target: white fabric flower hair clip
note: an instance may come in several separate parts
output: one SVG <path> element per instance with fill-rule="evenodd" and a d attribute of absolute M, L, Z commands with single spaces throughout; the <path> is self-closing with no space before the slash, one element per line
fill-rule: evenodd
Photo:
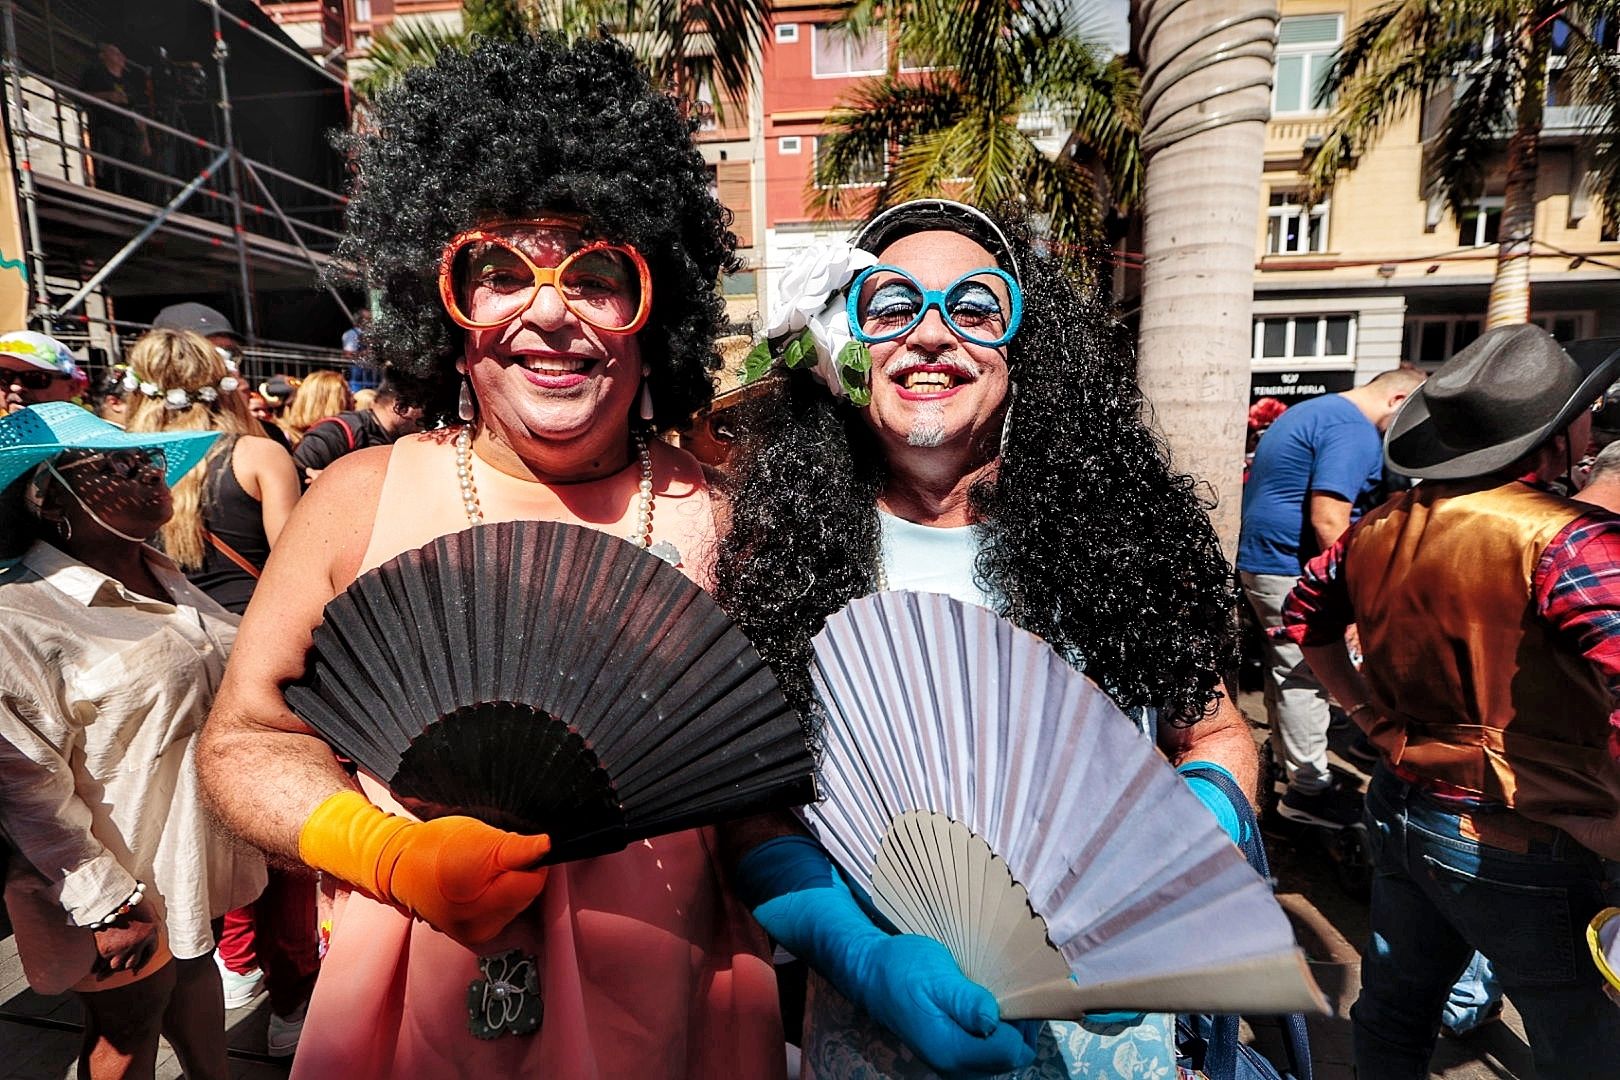
<path fill-rule="evenodd" d="M 764 376 L 778 360 L 788 369 L 807 368 L 836 396 L 847 396 L 854 405 L 863 406 L 870 402 L 869 373 L 872 359 L 865 345 L 854 340 L 849 327 L 844 290 L 859 272 L 877 264 L 877 255 L 841 240 L 820 241 L 798 253 L 783 273 L 779 301 L 770 314 L 760 338 L 745 360 L 743 383 L 750 383 Z"/>
<path fill-rule="evenodd" d="M 167 408 L 176 411 L 185 409 L 196 403 L 212 405 L 218 401 L 221 394 L 235 393 L 241 386 L 240 380 L 234 373 L 223 376 L 217 383 L 193 389 L 180 387 L 163 388 L 148 380 L 142 380 L 132 369 L 126 372 L 121 384 L 127 393 L 139 392 L 148 398 L 162 399 Z"/>

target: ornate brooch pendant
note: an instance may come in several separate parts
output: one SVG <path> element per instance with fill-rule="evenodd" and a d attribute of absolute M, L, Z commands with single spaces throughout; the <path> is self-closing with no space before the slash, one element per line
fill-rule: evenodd
<path fill-rule="evenodd" d="M 534 957 L 515 949 L 503 953 L 480 957 L 478 963 L 485 978 L 471 981 L 468 992 L 469 1028 L 476 1038 L 490 1040 L 506 1035 L 522 1036 L 534 1033 L 541 1025 L 543 1014 L 537 965 Z"/>

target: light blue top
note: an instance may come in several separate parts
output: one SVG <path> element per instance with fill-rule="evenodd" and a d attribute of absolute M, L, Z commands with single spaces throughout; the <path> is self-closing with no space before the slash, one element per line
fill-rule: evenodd
<path fill-rule="evenodd" d="M 975 562 L 980 546 L 975 526 L 933 527 L 916 524 L 880 510 L 881 564 L 888 589 L 946 594 L 960 601 L 994 609 L 998 607 L 995 596 L 980 587 L 976 579 Z"/>

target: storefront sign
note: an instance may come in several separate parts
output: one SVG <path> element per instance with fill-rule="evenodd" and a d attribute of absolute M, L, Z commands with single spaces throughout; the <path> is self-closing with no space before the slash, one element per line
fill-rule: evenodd
<path fill-rule="evenodd" d="M 1290 405 L 1303 400 L 1350 389 L 1354 382 L 1354 371 L 1349 369 L 1309 369 L 1289 371 L 1268 370 L 1251 372 L 1251 404 L 1263 398 L 1272 397 Z"/>

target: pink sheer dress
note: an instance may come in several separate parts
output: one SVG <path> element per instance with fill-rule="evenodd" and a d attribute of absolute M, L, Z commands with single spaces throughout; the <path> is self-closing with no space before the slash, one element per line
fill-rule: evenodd
<path fill-rule="evenodd" d="M 295 1080 L 365 1080 L 388 1077 L 514 1080 L 518 1077 L 650 1080 L 723 1077 L 780 1078 L 785 1070 L 777 992 L 763 933 L 726 886 L 711 830 L 695 830 L 632 844 L 623 852 L 553 867 L 541 897 L 495 940 L 471 950 L 394 908 L 354 892 L 339 898 L 329 947 L 292 1070 Z M 362 571 L 404 552 L 467 526 L 449 441 L 430 435 L 405 438 L 394 445 Z M 570 521 L 624 536 L 631 528 L 639 470 L 635 465 L 599 481 L 550 487 L 510 477 L 475 458 L 475 480 L 486 521 L 533 519 Z M 712 544 L 709 500 L 698 463 L 679 450 L 655 443 L 654 539 L 673 541 L 683 554 L 682 570 L 704 585 Z M 476 1039 L 469 1026 L 469 986 L 483 977 L 477 960 L 513 949 L 535 957 L 543 1006 L 542 1023 L 536 1033 Z M 362 776 L 363 790 L 378 806 L 402 814 L 381 784 Z"/>

